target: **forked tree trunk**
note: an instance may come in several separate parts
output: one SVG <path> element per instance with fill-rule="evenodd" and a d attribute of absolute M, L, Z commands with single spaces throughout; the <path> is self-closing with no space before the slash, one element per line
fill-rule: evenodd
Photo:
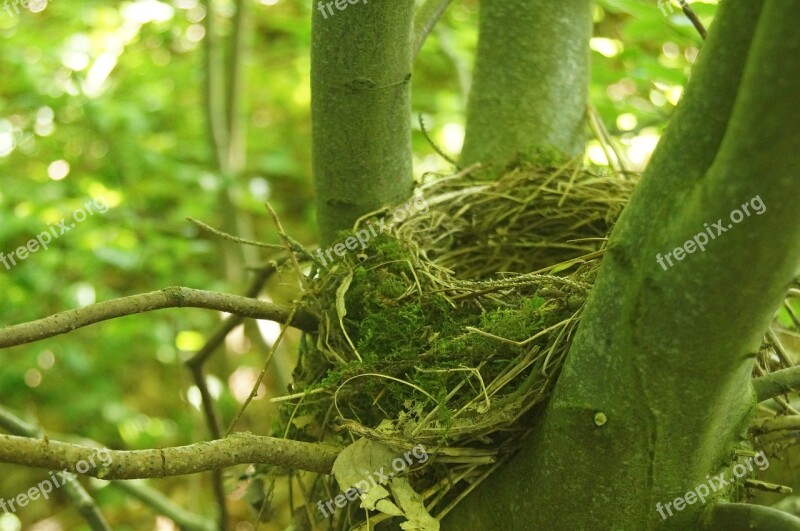
<path fill-rule="evenodd" d="M 753 529 L 800 529 L 800 520 L 764 507 L 722 503 L 735 496 L 728 489 L 663 516 L 666 504 L 709 481 L 709 475 L 733 479 L 734 449 L 747 447 L 746 429 L 756 402 L 749 380 L 762 336 L 800 265 L 800 210 L 797 203 L 800 143 L 800 30 L 796 22 L 800 2 L 777 0 L 722 3 L 685 95 L 640 184 L 614 230 L 598 278 L 556 388 L 537 432 L 507 466 L 486 481 L 446 519 L 444 529 L 720 529 L 719 524 L 736 520 Z M 702 233 L 710 234 L 704 253 L 697 247 L 678 261 L 673 250 Z M 735 225 L 729 213 L 743 210 L 746 203 L 750 214 Z M 673 251 L 672 266 L 661 267 L 657 257 Z M 719 218 L 724 233 L 713 227 Z M 600 412 L 607 422 L 595 421 Z"/>

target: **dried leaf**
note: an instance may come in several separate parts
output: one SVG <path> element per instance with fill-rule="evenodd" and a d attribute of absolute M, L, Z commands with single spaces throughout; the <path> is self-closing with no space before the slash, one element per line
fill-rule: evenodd
<path fill-rule="evenodd" d="M 401 528 L 411 531 L 439 531 L 439 522 L 427 513 L 420 495 L 413 490 L 406 478 L 400 478 L 392 467 L 392 462 L 396 457 L 395 452 L 382 443 L 363 438 L 350 445 L 340 452 L 333 466 L 333 473 L 342 491 L 353 488 L 358 489 L 362 508 L 370 510 L 376 510 L 388 515 L 405 517 L 407 521 L 401 524 Z M 383 485 L 387 483 L 394 500 L 389 499 L 390 493 Z"/>
<path fill-rule="evenodd" d="M 414 531 L 439 531 L 439 521 L 429 515 L 424 506 L 421 496 L 416 492 L 413 489 L 405 478 L 396 477 L 391 480 L 390 485 L 392 495 L 404 514 L 408 521 L 401 524 L 400 527 L 405 530 Z"/>
<path fill-rule="evenodd" d="M 362 507 L 369 510 L 375 510 L 379 501 L 388 498 L 390 492 L 378 483 L 382 476 L 388 476 L 386 469 L 391 470 L 391 461 L 395 456 L 391 449 L 380 443 L 362 438 L 347 447 L 339 453 L 332 468 L 334 475 L 343 493 L 350 488 L 359 489 Z"/>

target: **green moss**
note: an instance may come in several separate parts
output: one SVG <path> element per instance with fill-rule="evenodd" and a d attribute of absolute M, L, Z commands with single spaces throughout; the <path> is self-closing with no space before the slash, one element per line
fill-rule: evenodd
<path fill-rule="evenodd" d="M 308 358 L 320 361 L 316 367 L 307 367 L 298 378 L 298 386 L 307 390 L 324 389 L 323 400 L 308 399 L 284 408 L 282 430 L 290 418 L 312 415 L 321 427 L 332 419 L 331 403 L 334 392 L 341 415 L 373 429 L 384 420 L 410 416 L 420 420 L 436 407 L 436 418 L 445 434 L 453 419 L 453 413 L 482 393 L 480 381 L 472 370 L 480 367 L 480 375 L 486 386 L 511 364 L 520 361 L 534 345 L 516 345 L 573 313 L 563 301 L 549 299 L 534 289 L 506 290 L 502 296 L 468 297 L 453 302 L 437 282 L 431 282 L 427 270 L 421 272 L 419 260 L 411 246 L 388 235 L 378 235 L 361 254 L 348 255 L 318 278 L 314 289 L 319 312 L 328 316 L 327 345 L 336 350 L 336 356 L 324 356 L 320 351 Z M 355 351 L 341 332 L 336 307 L 339 288 L 348 276 L 352 277 L 344 297 L 346 313 L 342 322 Z M 509 396 L 526 384 L 528 372 L 506 386 L 494 398 Z M 544 335 L 534 343 L 544 349 L 551 337 Z M 480 328 L 485 334 L 471 332 L 468 327 Z M 460 392 L 447 398 L 460 383 Z M 346 361 L 331 364 L 332 357 Z M 293 438 L 303 438 L 302 434 L 291 432 Z M 339 236 L 346 239 L 352 233 L 344 232 Z"/>

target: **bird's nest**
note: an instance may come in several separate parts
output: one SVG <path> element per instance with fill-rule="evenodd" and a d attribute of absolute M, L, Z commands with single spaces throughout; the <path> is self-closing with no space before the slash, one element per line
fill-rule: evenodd
<path fill-rule="evenodd" d="M 509 456 L 535 423 L 553 387 L 571 343 L 603 253 L 605 239 L 632 192 L 636 179 L 618 174 L 602 174 L 574 164 L 558 168 L 515 167 L 498 180 L 476 183 L 466 172 L 420 184 L 411 202 L 361 218 L 352 231 L 340 234 L 338 253 L 316 252 L 317 269 L 304 296 L 304 304 L 320 318 L 319 332 L 305 335 L 295 375 L 294 394 L 284 402 L 277 433 L 288 438 L 348 445 L 362 438 L 407 458 L 403 472 L 428 514 L 439 520 Z M 399 514 L 409 520 L 405 529 L 429 529 L 395 491 L 344 506 L 324 505 L 349 487 L 337 474 L 340 486 L 329 476 L 308 475 L 302 484 L 306 504 L 304 528 L 365 529 Z M 350 466 L 364 475 L 378 471 L 375 446 L 371 455 Z M 767 348 L 757 370 L 775 370 Z M 417 451 L 411 459 L 409 450 L 424 448 L 424 460 Z M 376 504 L 382 495 L 391 506 Z"/>
<path fill-rule="evenodd" d="M 347 445 L 364 436 L 400 452 L 422 446 L 431 459 L 410 464 L 409 479 L 431 515 L 440 518 L 514 449 L 535 420 L 540 405 L 547 399 L 567 352 L 598 267 L 606 235 L 633 190 L 634 180 L 614 175 L 602 175 L 573 164 L 560 168 L 539 169 L 516 167 L 494 182 L 474 182 L 465 172 L 419 185 L 414 199 L 394 209 L 386 209 L 359 220 L 353 230 L 339 235 L 340 254 L 316 252 L 318 270 L 304 296 L 305 305 L 320 317 L 319 333 L 306 335 L 295 374 L 295 396 L 282 407 L 280 434 L 295 439 Z M 316 501 L 332 499 L 341 490 L 330 480 L 319 476 L 306 493 L 310 519 L 322 527 Z M 354 503 L 334 513 L 334 528 L 356 528 L 366 513 Z M 376 512 L 369 521 L 373 524 L 390 516 Z"/>

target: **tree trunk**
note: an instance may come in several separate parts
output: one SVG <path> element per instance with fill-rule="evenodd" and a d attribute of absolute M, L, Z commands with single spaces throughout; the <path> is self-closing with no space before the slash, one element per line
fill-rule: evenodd
<path fill-rule="evenodd" d="M 583 152 L 585 143 L 585 116 L 589 79 L 589 43 L 592 33 L 592 0 L 482 0 L 480 10 L 480 34 L 473 83 L 467 110 L 465 142 L 460 161 L 465 166 L 479 161 L 499 171 L 509 162 L 520 158 L 538 160 L 541 156 L 561 158 L 578 156 Z"/>
<path fill-rule="evenodd" d="M 795 23 L 798 2 L 763 1 L 723 3 L 683 99 L 637 190 L 615 228 L 575 340 L 544 417 L 527 446 L 452 513 L 445 529 L 580 529 L 590 525 L 597 529 L 709 528 L 731 514 L 728 510 L 706 512 L 716 503 L 738 498 L 738 492 L 729 487 L 710 494 L 709 499 L 667 511 L 666 504 L 709 481 L 709 475 L 733 479 L 734 449 L 747 446 L 746 428 L 756 401 L 749 383 L 760 341 L 800 264 L 800 213 L 796 200 L 800 145 L 800 30 Z M 774 529 L 800 529 L 799 519 L 776 521 Z M 695 246 L 679 261 L 672 250 L 694 241 Z M 763 530 L 772 513 L 762 510 L 756 515 Z M 737 223 L 730 213 L 746 209 L 751 213 Z M 672 252 L 674 261 L 669 267 L 664 255 Z M 720 219 L 724 235 L 713 226 Z"/>
<path fill-rule="evenodd" d="M 338 10 L 339 2 L 319 2 L 315 8 L 312 21 L 312 42 L 311 59 L 313 168 L 319 231 L 324 245 L 335 240 L 337 231 L 351 228 L 356 219 L 365 213 L 404 200 L 412 192 L 410 94 L 414 0 L 374 0 L 354 4 L 345 2 L 346 9 Z"/>

